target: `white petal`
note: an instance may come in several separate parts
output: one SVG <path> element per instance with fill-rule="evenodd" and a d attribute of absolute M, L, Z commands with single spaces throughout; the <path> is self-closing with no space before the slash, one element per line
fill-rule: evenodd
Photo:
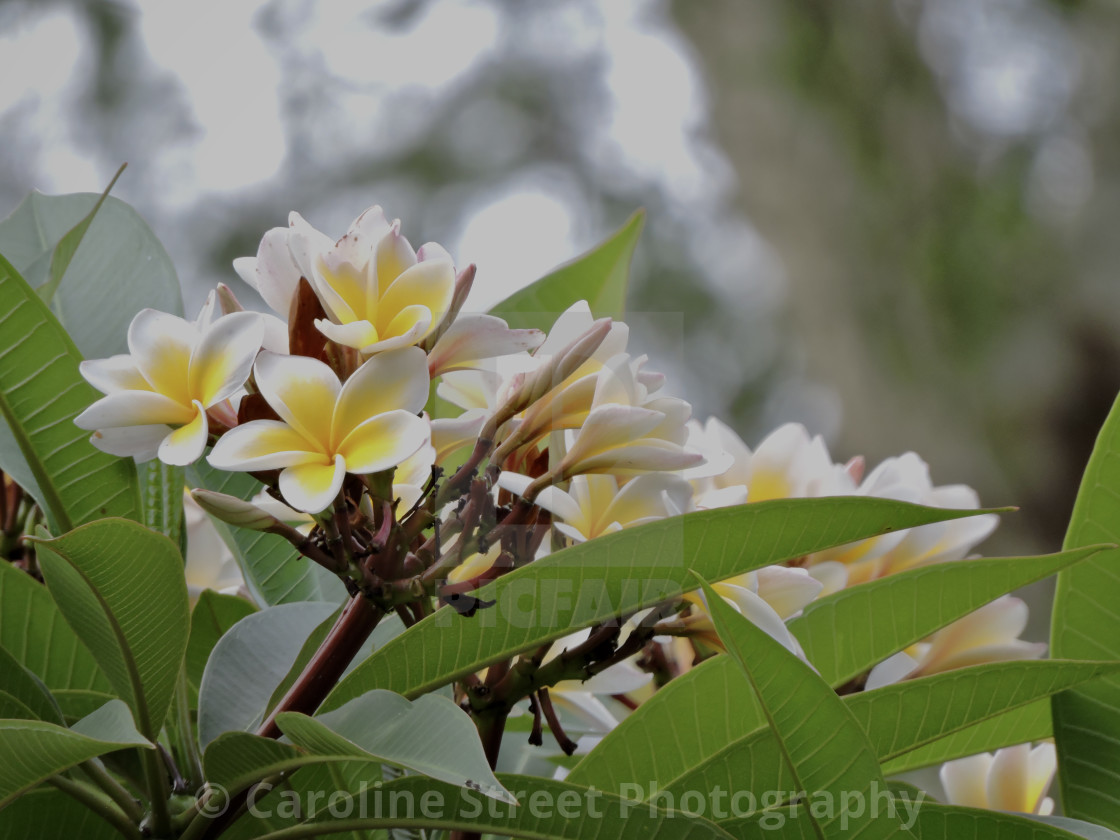
<path fill-rule="evenodd" d="M 229 471 L 251 471 L 277 469 L 324 459 L 323 453 L 313 449 L 311 444 L 301 435 L 285 423 L 278 421 L 261 419 L 242 424 L 225 433 L 216 443 L 208 458 L 209 463 L 216 468 Z"/>
<path fill-rule="evenodd" d="M 148 461 L 156 457 L 161 443 L 172 431 L 169 426 L 157 424 L 108 428 L 95 431 L 89 440 L 96 448 L 113 455 L 125 457 L 132 457 L 138 462 Z"/>
<path fill-rule="evenodd" d="M 318 513 L 330 506 L 338 495 L 346 474 L 345 463 L 342 456 L 335 456 L 332 464 L 314 463 L 303 464 L 286 468 L 280 474 L 279 487 L 284 498 L 294 509 L 309 513 Z"/>
<path fill-rule="evenodd" d="M 325 364 L 312 358 L 300 356 L 284 356 L 263 351 L 258 355 L 255 367 L 256 382 L 261 394 L 278 415 L 309 441 L 319 444 L 325 453 L 330 441 L 331 420 L 341 387 L 336 374 Z"/>
<path fill-rule="evenodd" d="M 578 685 L 581 690 L 595 694 L 624 694 L 645 687 L 652 679 L 654 675 L 640 670 L 631 660 L 626 660 L 615 665 L 583 682 L 571 681 L 573 686 Z"/>
<path fill-rule="evenodd" d="M 252 312 L 238 312 L 218 318 L 195 347 L 190 360 L 189 383 L 192 396 L 208 408 L 228 398 L 244 386 L 252 370 L 253 363 L 264 339 L 265 327 L 260 315 Z"/>
<path fill-rule="evenodd" d="M 549 695 L 553 706 L 568 713 L 589 731 L 605 733 L 611 731 L 618 723 L 618 719 L 614 717 L 602 702 L 588 692 L 572 691 L 553 691 Z"/>
<path fill-rule="evenodd" d="M 193 406 L 179 403 L 161 394 L 148 391 L 121 391 L 102 397 L 73 420 L 79 428 L 91 430 L 127 426 L 162 424 L 180 424 L 190 422 L 195 415 Z"/>
<path fill-rule="evenodd" d="M 268 306 L 284 318 L 288 317 L 293 299 L 302 273 L 289 248 L 289 229 L 277 227 L 266 232 L 261 241 L 255 258 L 240 258 L 234 261 L 233 267 L 245 282 L 257 290 Z"/>
<path fill-rule="evenodd" d="M 150 387 L 131 356 L 127 354 L 120 354 L 105 359 L 82 361 L 79 366 L 80 373 L 88 382 L 104 394 L 108 394 L 126 390 L 149 390 Z"/>
<path fill-rule="evenodd" d="M 314 323 L 315 327 L 327 338 L 339 345 L 359 349 L 369 346 L 374 346 L 378 340 L 378 334 L 375 328 L 368 320 L 355 320 L 345 324 L 337 324 L 331 321 L 323 319 L 317 319 Z"/>
<path fill-rule="evenodd" d="M 770 566 L 757 570 L 758 595 L 771 605 L 783 620 L 788 620 L 796 615 L 808 604 L 816 598 L 823 588 L 822 584 L 811 576 L 805 569 L 780 566 Z"/>
<path fill-rule="evenodd" d="M 164 440 L 159 448 L 158 456 L 161 461 L 169 465 L 184 466 L 194 463 L 203 453 L 207 444 L 209 432 L 205 409 L 201 402 L 195 401 L 193 405 L 197 413 L 196 417 L 189 423 L 171 432 Z"/>
<path fill-rule="evenodd" d="M 985 808 L 989 807 L 986 789 L 988 775 L 994 757 L 987 752 L 947 762 L 940 769 L 940 779 L 945 790 L 947 803 L 964 807 Z"/>
<path fill-rule="evenodd" d="M 294 210 L 289 216 L 288 249 L 302 276 L 312 282 L 314 260 L 322 254 L 330 250 L 334 244 L 328 236 L 315 229 Z M 286 316 L 286 311 L 279 314 Z"/>
<path fill-rule="evenodd" d="M 358 474 L 379 472 L 396 466 L 415 453 L 428 442 L 430 435 L 428 420 L 405 411 L 391 411 L 377 415 L 354 428 L 337 447 L 338 454 L 344 457 L 347 471 Z"/>
<path fill-rule="evenodd" d="M 144 309 L 135 315 L 128 329 L 128 346 L 134 361 L 152 389 L 184 404 L 189 404 L 191 398 L 188 388 L 188 374 L 191 352 L 202 336 L 196 326 L 176 316 L 150 309 Z"/>
<path fill-rule="evenodd" d="M 917 661 L 904 651 L 895 654 L 883 662 L 873 667 L 865 683 L 866 690 L 870 690 L 899 682 L 913 672 L 918 665 Z"/>
<path fill-rule="evenodd" d="M 401 409 L 413 415 L 423 410 L 428 398 L 430 386 L 426 356 L 420 348 L 411 347 L 376 355 L 364 363 L 343 385 L 339 394 L 332 423 L 332 440 L 337 444 L 360 424 L 380 414 Z"/>
<path fill-rule="evenodd" d="M 534 329 L 511 330 L 502 318 L 489 315 L 460 315 L 445 331 L 431 351 L 429 358 L 429 367 L 433 377 L 440 373 L 474 367 L 482 360 L 534 349 L 544 340 L 544 333 Z"/>

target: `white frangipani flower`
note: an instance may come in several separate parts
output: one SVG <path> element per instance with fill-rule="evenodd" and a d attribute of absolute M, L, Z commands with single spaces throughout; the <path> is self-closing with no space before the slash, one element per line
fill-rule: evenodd
<path fill-rule="evenodd" d="M 1030 814 L 1047 815 L 1053 813 L 1054 803 L 1046 794 L 1054 777 L 1057 766 L 1056 752 L 1053 743 L 1045 742 L 1031 749 L 1030 742 L 997 750 L 995 754 L 983 753 L 947 762 L 941 766 L 940 776 L 948 804 L 960 806 Z"/>
<path fill-rule="evenodd" d="M 841 495 L 823 491 L 839 468 L 832 462 L 822 437 L 810 435 L 803 425 L 788 422 L 774 430 L 752 451 L 735 432 L 716 418 L 710 417 L 702 427 L 696 422 L 689 423 L 689 443 L 694 449 L 703 452 L 708 462 L 728 465 L 721 474 L 703 476 L 687 473 L 696 488 L 695 506 L 699 509 L 709 509 L 783 498 L 799 498 L 822 495 Z"/>
<path fill-rule="evenodd" d="M 678 476 L 664 473 L 647 473 L 624 482 L 611 475 L 581 475 L 573 478 L 567 491 L 554 486 L 547 487 L 537 495 L 535 503 L 553 514 L 556 529 L 575 542 L 582 542 L 598 536 L 682 513 L 687 509 L 692 490 L 688 482 Z M 498 485 L 520 496 L 533 481 L 527 476 L 505 472 L 499 477 Z"/>
<path fill-rule="evenodd" d="M 370 359 L 343 384 L 328 366 L 308 357 L 286 357 L 262 351 L 254 370 L 259 392 L 282 420 L 256 420 L 245 423 L 223 436 L 209 456 L 210 463 L 221 470 L 246 471 L 281 469 L 279 488 L 286 501 L 298 510 L 316 514 L 330 505 L 338 494 L 346 473 L 373 473 L 396 467 L 429 442 L 428 419 L 418 416 L 427 399 L 429 384 L 425 354 L 417 347 L 382 353 Z"/>
<path fill-rule="evenodd" d="M 511 329 L 502 318 L 485 314 L 460 314 L 442 334 L 429 352 L 429 371 L 432 378 L 447 372 L 478 369 L 487 360 L 532 350 L 540 345 L 545 337 L 544 333 L 535 329 Z"/>
<path fill-rule="evenodd" d="M 379 205 L 364 211 L 336 243 L 307 223 L 297 212 L 290 214 L 289 229 L 276 228 L 265 234 L 256 257 L 236 259 L 233 267 L 246 282 L 255 287 L 274 310 L 287 317 L 301 277 L 307 278 L 329 318 L 316 320 L 316 327 L 330 340 L 368 354 L 416 345 L 435 329 L 449 311 L 454 293 L 455 273 L 451 258 L 442 247 L 429 242 L 416 251 L 401 234 L 399 221 L 388 223 Z"/>
<path fill-rule="evenodd" d="M 241 312 L 207 320 L 205 326 L 148 308 L 136 314 L 128 329 L 129 354 L 81 363 L 80 373 L 105 395 L 74 420 L 79 427 L 96 431 L 90 441 L 104 451 L 145 461 L 157 455 L 165 464 L 188 465 L 201 456 L 209 440 L 211 419 L 227 426 L 236 424 L 236 413 L 226 400 L 238 393 L 247 380 L 265 335 L 265 325 L 258 313 Z"/>

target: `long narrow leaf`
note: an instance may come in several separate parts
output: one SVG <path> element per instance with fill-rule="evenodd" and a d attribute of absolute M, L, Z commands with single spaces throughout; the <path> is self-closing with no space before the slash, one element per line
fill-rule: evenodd
<path fill-rule="evenodd" d="M 385 688 L 413 698 L 500 660 L 614 616 L 630 614 L 696 588 L 690 567 L 712 582 L 829 547 L 894 530 L 981 512 L 927 508 L 881 499 L 838 497 L 834 498 L 783 500 L 688 514 L 636 527 L 560 551 L 504 576 L 478 591 L 478 597 L 497 604 L 468 618 L 447 607 L 426 618 L 365 660 L 329 694 L 323 708 L 333 708 L 373 688 Z"/>
<path fill-rule="evenodd" d="M 70 338 L 44 304 L 13 267 L 0 256 L 0 413 L 23 461 L 7 448 L 0 446 L 0 468 L 12 473 L 35 497 L 60 532 L 108 515 L 139 518 L 141 509 L 135 472 L 130 462 L 99 451 L 88 441 L 89 433 L 76 427 L 72 420 L 96 399 L 99 394 L 81 378 L 77 367 L 82 358 Z"/>

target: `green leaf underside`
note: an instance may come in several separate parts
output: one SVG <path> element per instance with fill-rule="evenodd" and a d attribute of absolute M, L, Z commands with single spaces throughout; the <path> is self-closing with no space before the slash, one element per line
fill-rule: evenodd
<path fill-rule="evenodd" d="M 38 676 L 49 689 L 56 693 L 65 689 L 82 689 L 111 692 L 111 685 L 79 636 L 67 623 L 47 588 L 10 564 L 0 562 L 0 644 L 23 666 Z"/>
<path fill-rule="evenodd" d="M 146 307 L 182 316 L 183 310 L 179 282 L 170 258 L 145 221 L 125 202 L 110 196 L 94 217 L 51 300 L 52 310 L 86 358 L 101 358 L 127 351 L 127 328 L 135 313 Z M 0 251 L 35 289 L 49 281 L 51 263 L 62 240 L 88 215 L 101 196 L 93 193 L 47 196 L 33 191 L 0 225 Z"/>
<path fill-rule="evenodd" d="M 467 787 L 489 797 L 509 802 L 514 801 L 508 791 L 501 787 L 490 768 L 477 732 L 472 722 L 454 702 L 436 695 L 425 695 L 412 702 L 392 692 L 375 690 L 315 719 L 296 713 L 284 713 L 278 716 L 278 726 L 296 745 L 312 753 L 327 755 L 347 755 L 390 763 L 447 783 Z M 371 719 L 379 722 L 375 728 L 368 725 Z"/>
<path fill-rule="evenodd" d="M 781 755 L 792 774 L 795 789 L 838 800 L 843 795 L 856 794 L 867 798 L 876 788 L 886 788 L 872 744 L 843 700 L 806 664 L 718 596 L 707 582 L 701 583 L 713 624 L 730 656 L 740 665 L 759 701 Z M 857 836 L 869 838 L 912 837 L 897 818 L 886 816 L 874 817 L 868 814 L 809 814 L 819 840 Z"/>
<path fill-rule="evenodd" d="M 613 840 L 726 840 L 732 836 L 709 820 L 654 805 L 625 800 L 612 792 L 593 791 L 570 783 L 534 777 L 498 774 L 498 781 L 515 794 L 521 804 L 516 806 L 483 797 L 480 793 L 419 776 L 408 776 L 383 782 L 380 769 L 365 763 L 350 768 L 343 764 L 330 766 L 342 775 L 350 794 L 334 793 L 334 816 L 330 813 L 326 794 L 316 799 L 317 816 L 296 817 L 284 809 L 285 797 L 289 803 L 293 796 L 277 788 L 257 799 L 257 818 L 243 818 L 228 832 L 229 840 L 291 840 L 298 837 L 321 836 L 327 832 L 364 831 L 388 827 L 462 829 L 495 836 L 549 840 L 584 840 L 609 837 Z M 306 792 L 337 791 L 336 778 L 322 767 L 308 767 L 295 772 L 290 781 L 297 798 L 306 803 L 311 797 Z"/>
<path fill-rule="evenodd" d="M 191 629 L 185 656 L 185 665 L 188 682 L 196 697 L 208 658 L 219 639 L 235 624 L 243 618 L 257 611 L 256 607 L 244 598 L 219 593 L 212 590 L 203 590 L 191 613 Z"/>
<path fill-rule="evenodd" d="M 211 521 L 235 558 L 254 600 L 262 604 L 272 605 L 304 601 L 328 601 L 338 606 L 346 597 L 345 588 L 337 577 L 306 558 L 302 558 L 288 542 L 280 536 L 233 527 L 211 516 Z M 247 474 L 221 471 L 212 468 L 202 460 L 187 469 L 188 483 L 193 487 L 199 487 L 249 500 L 262 489 L 263 485 Z"/>
<path fill-rule="evenodd" d="M 113 519 L 91 523 L 58 538 L 37 543 L 45 579 L 69 625 L 80 635 L 120 696 L 132 707 L 140 730 L 153 739 L 158 733 L 169 708 L 175 682 L 184 656 L 189 628 L 188 600 L 178 548 L 165 537 L 129 520 Z"/>
<path fill-rule="evenodd" d="M 1053 698 L 1053 733 L 1059 758 L 1062 805 L 1067 815 L 1120 830 L 1120 677 L 1113 677 Z M 1120 550 L 1113 550 L 1059 574 L 1052 617 L 1051 649 L 1054 656 L 1083 659 L 1120 659 Z M 1120 398 L 1101 429 L 1081 483 L 1064 544 L 1068 549 L 1098 542 L 1120 543 Z"/>
<path fill-rule="evenodd" d="M 135 472 L 130 462 L 96 450 L 89 441 L 89 433 L 73 425 L 73 419 L 100 396 L 77 372 L 81 355 L 57 320 L 13 267 L 0 256 L 0 411 L 7 434 L 0 437 L 0 467 L 30 492 L 43 507 L 57 532 L 68 531 L 77 525 L 108 516 L 139 517 L 141 512 Z"/>
<path fill-rule="evenodd" d="M 506 575 L 478 590 L 478 597 L 497 603 L 468 619 L 447 606 L 417 624 L 360 664 L 328 697 L 323 708 L 334 708 L 372 688 L 385 688 L 413 698 L 504 658 L 616 615 L 632 613 L 695 589 L 690 567 L 712 582 L 857 539 L 980 511 L 933 509 L 880 499 L 837 497 L 766 502 L 741 507 L 692 513 L 628 529 L 556 553 Z"/>
<path fill-rule="evenodd" d="M 34 718 L 54 723 L 62 724 L 62 714 L 47 688 L 37 676 L 25 667 L 8 651 L 0 645 L 0 689 L 25 706 Z"/>
<path fill-rule="evenodd" d="M 48 838 L 79 838 L 83 840 L 120 840 L 118 830 L 93 811 L 67 794 L 53 788 L 44 786 L 24 793 L 5 807 L 1 817 L 4 840 L 44 840 Z"/>
<path fill-rule="evenodd" d="M 561 313 L 580 300 L 587 300 L 593 316 L 620 319 L 624 316 L 630 263 L 644 224 L 644 211 L 637 211 L 616 233 L 596 247 L 510 296 L 493 307 L 489 313 L 504 318 L 512 328 L 536 328 L 547 332 Z"/>
<path fill-rule="evenodd" d="M 325 602 L 298 602 L 274 606 L 248 615 L 236 623 L 215 644 L 204 669 L 199 689 L 199 741 L 205 747 L 225 731 L 254 729 L 264 718 L 272 692 L 291 668 L 309 634 L 334 612 L 334 606 Z"/>
<path fill-rule="evenodd" d="M 5 757 L 0 763 L 0 808 L 24 791 L 52 776 L 91 758 L 120 749 L 138 746 L 148 748 L 152 746 L 136 729 L 129 708 L 119 700 L 114 700 L 68 729 L 48 722 L 27 720 L 0 720 L 0 754 Z"/>
<path fill-rule="evenodd" d="M 823 678 L 834 686 L 841 685 L 890 655 L 918 641 L 939 628 L 1006 593 L 1085 560 L 1102 549 L 1098 546 L 1042 556 L 1003 558 L 987 558 L 932 565 L 910 570 L 846 589 L 808 605 L 802 615 L 789 623 L 789 628 Z"/>

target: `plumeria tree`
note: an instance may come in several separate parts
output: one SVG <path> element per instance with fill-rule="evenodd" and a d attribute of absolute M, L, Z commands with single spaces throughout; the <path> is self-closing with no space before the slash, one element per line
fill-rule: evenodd
<path fill-rule="evenodd" d="M 1114 779 L 1120 777 L 1120 614 L 1116 613 L 1120 414 L 1109 418 L 1088 468 L 1064 550 L 1047 556 L 983 558 L 974 553 L 1005 511 L 985 509 L 969 487 L 933 484 L 927 464 L 912 451 L 869 468 L 860 457 L 836 463 L 823 440 L 792 423 L 751 447 L 716 417 L 700 422 L 645 356 L 633 355 L 623 314 L 628 266 L 641 226 L 640 214 L 599 247 L 514 294 L 488 314 L 470 311 L 474 273 L 433 242 L 414 250 L 400 223 L 372 206 L 338 237 L 319 232 L 295 212 L 232 269 L 260 298 L 241 300 L 223 284 L 191 320 L 182 314 L 174 273 L 150 231 L 124 204 L 103 196 L 31 197 L 0 226 L 0 241 L 21 243 L 0 259 L 0 462 L 5 474 L 0 506 L 0 835 L 151 838 L 466 837 L 853 837 L 1120 837 Z M 1009 592 L 1058 574 L 1051 647 L 1022 640 L 1028 607 Z M 907 772 L 940 767 L 941 788 L 922 791 Z M 1065 817 L 1052 817 L 1055 771 Z"/>

